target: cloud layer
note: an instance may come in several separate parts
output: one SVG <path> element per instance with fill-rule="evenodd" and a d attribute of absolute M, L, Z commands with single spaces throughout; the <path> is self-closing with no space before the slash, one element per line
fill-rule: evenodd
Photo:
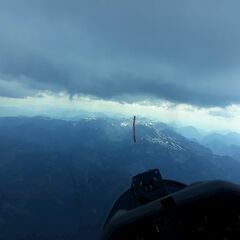
<path fill-rule="evenodd" d="M 23 1 L 0 0 L 0 96 L 19 97 L 28 96 L 42 90 L 49 90 L 57 92 L 65 91 L 72 95 L 77 94 L 91 95 L 104 99 L 127 101 L 134 101 L 140 98 L 158 98 L 180 103 L 185 103 L 202 106 L 224 106 L 240 102 L 240 95 L 238 90 L 240 83 L 240 30 L 239 26 L 240 18 L 240 2 L 236 0 L 227 1 L 211 0 L 182 0 L 149 0 L 123 0 L 119 1 L 105 0 L 71 0 L 67 1 L 59 0 Z"/>

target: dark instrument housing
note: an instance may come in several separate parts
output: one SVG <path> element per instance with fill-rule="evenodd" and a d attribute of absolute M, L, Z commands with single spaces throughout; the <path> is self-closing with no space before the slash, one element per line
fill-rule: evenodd
<path fill-rule="evenodd" d="M 130 190 L 128 190 L 117 200 L 109 214 L 104 226 L 102 240 L 123 240 L 172 239 L 191 239 L 195 240 L 212 239 L 240 239 L 240 186 L 235 184 L 223 181 L 212 181 L 195 183 L 188 186 L 182 183 L 162 178 L 159 170 L 155 169 L 144 173 L 139 174 L 133 178 Z"/>

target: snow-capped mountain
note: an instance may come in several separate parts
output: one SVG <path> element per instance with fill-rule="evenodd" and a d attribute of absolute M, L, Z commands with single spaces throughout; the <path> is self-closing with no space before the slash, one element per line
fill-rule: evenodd
<path fill-rule="evenodd" d="M 132 176 L 140 172 L 159 167 L 163 177 L 189 183 L 196 181 L 212 179 L 224 179 L 240 183 L 240 163 L 231 158 L 215 155 L 207 148 L 182 136 L 165 124 L 138 119 L 136 126 L 137 143 L 133 144 L 132 119 L 87 118 L 76 121 L 54 119 L 42 117 L 28 118 L 17 118 L 0 118 L 0 184 L 0 200 L 0 230 L 0 238 L 7 239 L 13 239 L 12 232 L 26 235 L 28 240 L 37 239 L 30 237 L 39 232 L 49 237 L 41 237 L 47 240 L 53 239 L 56 233 L 62 235 L 72 232 L 72 239 L 97 239 L 109 208 L 117 197 L 128 187 Z M 61 230 L 58 226 L 64 226 Z"/>

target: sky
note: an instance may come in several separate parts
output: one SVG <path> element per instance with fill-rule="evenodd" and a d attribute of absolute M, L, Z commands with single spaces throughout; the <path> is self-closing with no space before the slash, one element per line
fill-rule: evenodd
<path fill-rule="evenodd" d="M 0 104 L 6 116 L 11 108 L 18 109 L 18 113 L 29 111 L 35 113 L 42 113 L 43 109 L 51 109 L 51 112 L 60 109 L 82 110 L 128 115 L 135 114 L 168 122 L 178 121 L 184 124 L 214 129 L 225 129 L 240 131 L 240 95 L 239 90 L 240 80 L 240 2 L 236 0 L 140 0 L 25 0 L 0 0 Z"/>

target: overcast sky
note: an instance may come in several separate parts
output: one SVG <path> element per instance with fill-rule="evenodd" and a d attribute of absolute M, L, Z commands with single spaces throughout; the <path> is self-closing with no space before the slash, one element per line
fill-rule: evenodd
<path fill-rule="evenodd" d="M 63 92 L 67 95 L 89 96 L 95 99 L 107 101 L 134 103 L 147 99 L 154 104 L 158 100 L 170 102 L 176 104 L 186 104 L 198 108 L 221 108 L 225 109 L 240 104 L 240 95 L 239 91 L 240 77 L 240 1 L 235 0 L 107 0 L 6 0 L 0 0 L 0 96 L 10 98 L 20 99 L 34 96 L 39 93 L 46 90 L 56 94 Z M 219 115 L 228 116 L 227 112 Z"/>

